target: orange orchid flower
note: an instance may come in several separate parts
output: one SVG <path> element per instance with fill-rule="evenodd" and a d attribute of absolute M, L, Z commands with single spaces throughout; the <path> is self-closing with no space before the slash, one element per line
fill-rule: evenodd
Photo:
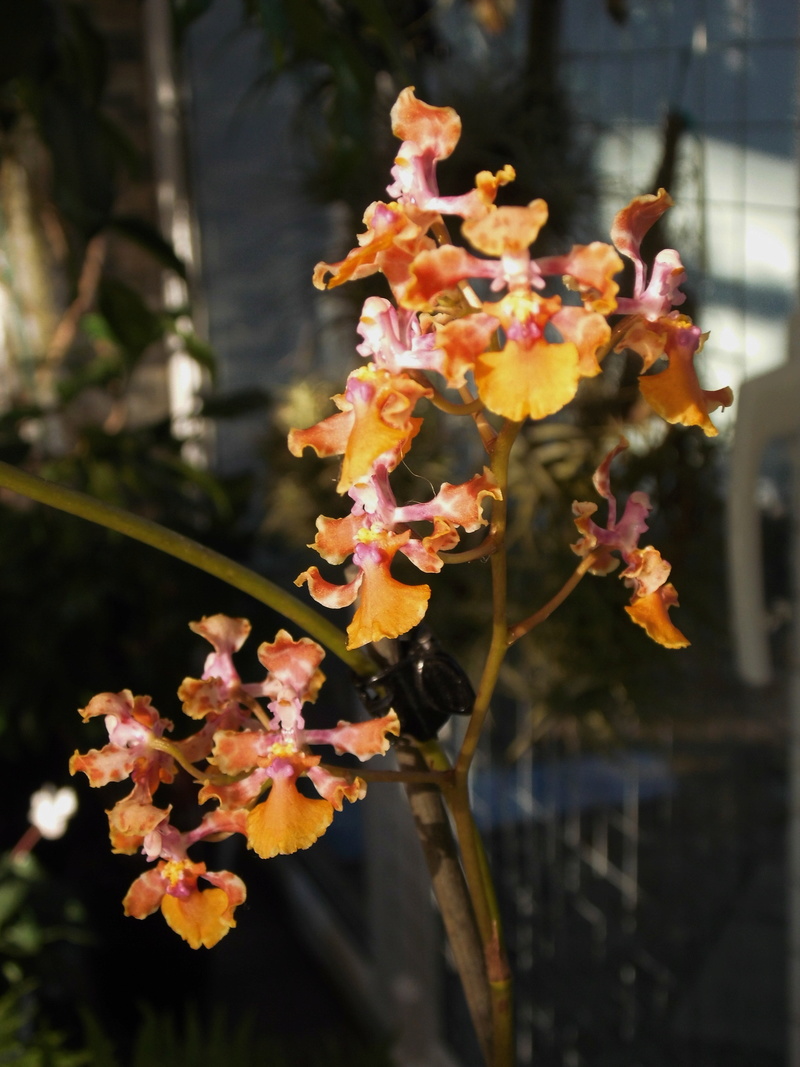
<path fill-rule="evenodd" d="M 601 527 L 592 519 L 598 507 L 590 502 L 573 502 L 574 522 L 583 536 L 571 548 L 583 558 L 592 558 L 591 573 L 603 575 L 617 568 L 619 560 L 612 553 L 617 552 L 626 565 L 619 575 L 632 590 L 631 603 L 625 608 L 633 621 L 642 626 L 652 639 L 668 648 L 687 647 L 690 643 L 669 619 L 668 609 L 678 605 L 677 592 L 667 581 L 672 567 L 653 546 L 638 547 L 639 538 L 647 529 L 646 516 L 652 508 L 647 494 L 639 491 L 631 494 L 621 518 L 617 520 L 617 503 L 610 486 L 610 467 L 614 458 L 629 445 L 623 437 L 616 447 L 608 453 L 595 472 L 593 482 L 599 494 L 606 499 L 608 511 L 606 527 Z"/>

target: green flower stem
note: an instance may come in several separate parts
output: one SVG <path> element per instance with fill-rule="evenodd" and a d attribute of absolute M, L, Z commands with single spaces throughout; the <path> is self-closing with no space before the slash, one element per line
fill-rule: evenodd
<path fill-rule="evenodd" d="M 463 403 L 457 403 L 450 401 L 430 383 L 426 376 L 420 373 L 413 375 L 414 379 L 432 390 L 432 395 L 428 398 L 434 406 L 447 414 L 460 415 L 467 415 L 482 412 L 485 406 L 479 397 Z"/>
<path fill-rule="evenodd" d="M 501 665 L 508 647 L 507 604 L 507 555 L 505 547 L 505 536 L 507 521 L 507 489 L 509 456 L 522 424 L 507 419 L 495 439 L 491 457 L 491 470 L 502 493 L 502 499 L 493 501 L 490 534 L 496 550 L 491 555 L 493 610 L 491 642 L 470 720 L 456 764 L 456 774 L 465 778 L 474 756 L 497 682 Z"/>
<path fill-rule="evenodd" d="M 465 880 L 451 826 L 443 801 L 442 791 L 427 783 L 412 779 L 405 785 L 410 806 L 431 878 L 433 888 L 478 1041 L 487 1065 L 492 1064 L 493 1026 L 490 991 L 485 964 L 485 955 L 477 927 L 473 906 Z M 408 738 L 400 738 L 396 746 L 396 755 L 403 774 L 419 774 L 426 768 L 440 776 L 451 773 L 448 759 L 436 741 L 412 743 Z"/>
<path fill-rule="evenodd" d="M 470 808 L 466 777 L 457 780 L 453 790 L 444 794 L 451 813 L 460 850 L 465 879 L 472 904 L 482 948 L 484 968 L 489 990 L 492 1037 L 490 1067 L 513 1067 L 512 1018 L 512 978 L 504 945 L 497 901 L 482 842 Z"/>
<path fill-rule="evenodd" d="M 602 362 L 608 354 L 619 346 L 621 347 L 625 336 L 630 329 L 641 316 L 637 315 L 629 315 L 618 321 L 611 332 L 611 336 L 605 346 L 597 351 L 596 356 L 598 362 Z"/>
<path fill-rule="evenodd" d="M 302 628 L 358 674 L 368 676 L 375 671 L 375 663 L 361 651 L 347 649 L 345 634 L 316 611 L 263 576 L 211 549 L 149 520 L 98 500 L 84 493 L 57 485 L 0 461 L 0 486 L 26 497 L 118 532 L 148 545 L 216 577 L 265 604 Z"/>
<path fill-rule="evenodd" d="M 167 739 L 163 738 L 152 737 L 150 740 L 150 746 L 155 749 L 169 755 L 193 778 L 196 783 L 203 785 L 207 783 L 209 779 L 208 774 L 204 774 L 184 756 L 178 744 Z"/>
<path fill-rule="evenodd" d="M 491 640 L 470 721 L 454 768 L 453 787 L 444 794 L 453 818 L 466 881 L 482 947 L 490 997 L 492 1036 L 490 1063 L 494 1067 L 509 1067 L 513 1062 L 513 1028 L 510 971 L 503 942 L 498 905 L 482 842 L 470 808 L 468 789 L 468 776 L 508 646 L 507 599 L 507 555 L 505 545 L 507 518 L 506 496 L 510 453 L 522 423 L 506 420 L 492 444 L 491 469 L 503 495 L 501 500 L 493 502 L 490 536 L 496 548 L 491 558 L 493 599 L 493 611 Z"/>
<path fill-rule="evenodd" d="M 489 1067 L 514 1067 L 512 979 L 504 948 L 497 900 L 483 845 L 471 812 L 465 778 L 459 784 L 452 780 L 450 788 L 443 787 L 443 797 L 451 812 L 456 837 L 459 843 L 464 874 L 457 879 L 452 871 L 448 877 L 440 854 L 431 869 L 435 888 L 437 878 L 447 886 L 447 892 L 437 891 L 437 898 L 484 1056 Z M 417 746 L 430 770 L 446 772 L 451 765 L 438 741 L 433 740 Z M 424 845 L 431 835 L 420 828 L 420 835 Z"/>

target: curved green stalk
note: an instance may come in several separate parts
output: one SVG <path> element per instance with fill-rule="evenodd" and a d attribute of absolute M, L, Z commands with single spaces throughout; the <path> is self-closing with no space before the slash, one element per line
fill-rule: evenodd
<path fill-rule="evenodd" d="M 522 424 L 507 419 L 496 438 L 491 454 L 491 470 L 503 495 L 501 500 L 493 502 L 490 534 L 495 546 L 495 552 L 491 557 L 493 608 L 492 633 L 490 647 L 478 689 L 475 704 L 456 764 L 456 773 L 466 775 L 475 753 L 498 678 L 501 665 L 508 648 L 508 630 L 506 614 L 507 594 L 507 555 L 505 547 L 505 537 L 507 518 L 507 504 L 506 500 L 509 456 Z"/>
<path fill-rule="evenodd" d="M 491 445 L 491 470 L 504 496 L 493 504 L 490 536 L 496 547 L 491 559 L 493 599 L 492 635 L 472 714 L 454 769 L 452 786 L 444 795 L 453 819 L 469 895 L 472 903 L 483 953 L 489 992 L 492 1026 L 491 1067 L 506 1067 L 513 1062 L 513 1018 L 511 998 L 511 975 L 504 946 L 497 901 L 482 842 L 470 808 L 468 789 L 468 775 L 508 646 L 507 599 L 507 555 L 505 545 L 507 514 L 506 495 L 510 452 L 522 425 L 507 419 Z"/>
<path fill-rule="evenodd" d="M 148 545 L 218 578 L 271 608 L 299 626 L 360 675 L 371 675 L 375 669 L 374 661 L 359 650 L 347 650 L 345 634 L 315 610 L 265 577 L 213 550 L 154 522 L 98 500 L 84 493 L 63 487 L 0 461 L 0 485 L 26 497 L 118 532 Z"/>

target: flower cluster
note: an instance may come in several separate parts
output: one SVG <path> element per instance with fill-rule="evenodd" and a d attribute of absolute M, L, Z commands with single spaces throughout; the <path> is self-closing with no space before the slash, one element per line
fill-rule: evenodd
<path fill-rule="evenodd" d="M 658 253 L 649 274 L 640 250 L 644 236 L 672 203 L 666 191 L 637 197 L 615 217 L 609 242 L 575 245 L 564 255 L 533 258 L 530 250 L 549 216 L 542 199 L 523 206 L 496 206 L 497 190 L 514 179 L 513 167 L 477 174 L 473 188 L 459 196 L 440 196 L 435 169 L 456 147 L 462 126 L 455 110 L 426 105 L 408 88 L 401 92 L 392 110 L 393 131 L 401 141 L 388 190 L 391 201 L 370 204 L 357 245 L 339 263 L 318 263 L 313 280 L 320 289 L 382 272 L 395 300 L 371 296 L 362 307 L 358 353 L 369 361 L 350 373 L 344 393 L 333 397 L 339 411 L 311 428 L 291 431 L 288 447 L 296 456 L 309 446 L 320 456 L 343 456 L 337 491 L 353 501 L 348 517 L 319 519 L 314 547 L 327 562 L 339 565 L 352 556 L 356 576 L 343 586 L 329 582 L 312 566 L 297 578 L 318 602 L 333 608 L 357 605 L 348 632 L 350 649 L 405 633 L 425 615 L 431 588 L 398 582 L 389 568 L 399 552 L 426 573 L 437 572 L 462 535 L 485 524 L 483 498 L 502 500 L 502 489 L 488 467 L 463 485 L 445 485 L 427 503 L 397 506 L 388 478 L 407 453 L 422 424 L 416 405 L 425 398 L 455 411 L 439 389 L 458 391 L 463 414 L 492 413 L 513 424 L 555 415 L 574 399 L 582 379 L 599 375 L 603 358 L 613 349 L 630 348 L 642 357 L 641 392 L 654 410 L 669 422 L 700 426 L 709 435 L 717 433 L 709 413 L 732 402 L 730 389 L 704 390 L 693 365 L 705 335 L 676 309 L 686 299 L 679 288 L 686 276 L 678 253 L 670 248 Z M 626 556 L 626 580 L 639 582 L 630 613 L 639 622 L 653 582 L 640 576 L 648 552 L 636 564 Z M 635 276 L 632 296 L 620 296 L 616 275 L 623 269 L 622 255 L 633 261 Z M 450 243 L 444 215 L 457 216 L 470 249 Z M 494 430 L 484 419 L 484 440 L 491 454 Z M 496 299 L 481 299 L 471 285 L 476 280 Z M 661 581 L 660 604 L 668 606 L 671 588 Z M 666 630 L 648 624 L 647 632 L 661 642 Z M 429 522 L 430 530 L 421 534 L 412 523 Z M 554 292 L 556 279 L 563 281 L 564 292 Z"/>
<path fill-rule="evenodd" d="M 98 694 L 81 713 L 84 721 L 103 715 L 109 744 L 84 754 L 76 752 L 70 761 L 70 772 L 84 771 L 93 787 L 130 779 L 134 788 L 108 811 L 112 851 L 131 854 L 141 850 L 155 866 L 135 880 L 124 901 L 125 913 L 141 919 L 160 908 L 168 924 L 194 948 L 214 946 L 235 923 L 233 910 L 246 899 L 242 881 L 228 871 L 212 872 L 188 857 L 188 849 L 201 840 L 242 833 L 249 847 L 264 858 L 308 848 L 324 833 L 345 799 L 353 803 L 367 793 L 363 779 L 324 766 L 310 745 L 331 745 L 337 754 L 350 753 L 362 761 L 388 751 L 390 735 L 399 734 L 399 723 L 393 710 L 381 718 L 324 729 L 306 728 L 303 705 L 314 702 L 325 677 L 319 668 L 324 652 L 308 637 L 295 641 L 281 629 L 272 643 L 262 643 L 256 655 L 267 672 L 263 681 L 243 684 L 232 660 L 250 633 L 249 621 L 215 614 L 189 626 L 212 645 L 201 679 L 185 678 L 178 691 L 185 713 L 202 725 L 184 740 L 167 740 L 172 723 L 159 715 L 148 697 L 134 697 L 130 691 Z M 171 807 L 157 807 L 153 801 L 159 786 L 173 781 L 180 765 L 189 771 L 201 786 L 197 801 L 215 803 L 192 831 L 181 832 L 170 823 Z M 309 777 L 318 795 L 310 798 L 296 788 L 299 777 Z M 197 887 L 200 878 L 210 887 Z"/>

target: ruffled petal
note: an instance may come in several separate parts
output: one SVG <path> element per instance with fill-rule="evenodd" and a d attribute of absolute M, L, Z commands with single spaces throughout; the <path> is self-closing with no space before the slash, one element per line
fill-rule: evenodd
<path fill-rule="evenodd" d="M 358 531 L 364 526 L 364 515 L 352 513 L 345 517 L 336 519 L 320 516 L 316 519 L 317 534 L 313 543 L 308 547 L 313 547 L 326 561 L 332 564 L 341 564 L 352 554 L 356 544 Z"/>
<path fill-rule="evenodd" d="M 318 668 L 325 654 L 324 649 L 316 642 L 306 636 L 295 641 L 287 631 L 280 629 L 272 642 L 263 642 L 259 647 L 257 653 L 259 661 L 269 672 L 269 677 L 263 687 L 264 694 L 277 699 L 296 699 L 301 702 L 314 702 L 326 676 Z"/>
<path fill-rule="evenodd" d="M 391 110 L 392 131 L 399 140 L 413 142 L 420 151 L 429 152 L 434 159 L 441 160 L 450 156 L 459 140 L 461 133 L 461 119 L 453 107 L 435 107 L 416 98 L 413 87 L 407 87 L 401 91 Z"/>
<path fill-rule="evenodd" d="M 327 607 L 336 609 L 351 605 L 357 598 L 364 576 L 359 572 L 351 582 L 341 585 L 329 582 L 321 576 L 317 567 L 312 566 L 295 579 L 294 584 L 300 586 L 307 583 L 309 592 L 313 599 Z"/>
<path fill-rule="evenodd" d="M 331 416 L 306 429 L 292 429 L 288 436 L 288 448 L 292 455 L 300 457 L 307 446 L 312 448 L 318 457 L 325 458 L 344 453 L 355 419 L 351 406 L 346 404 L 347 409 Z"/>
<path fill-rule="evenodd" d="M 69 772 L 73 775 L 80 771 L 86 774 L 91 786 L 99 787 L 114 781 L 121 781 L 128 777 L 132 771 L 135 763 L 134 754 L 115 745 L 107 745 L 101 750 L 94 749 L 82 754 L 76 750 L 69 762 Z"/>
<path fill-rule="evenodd" d="M 239 676 L 233 664 L 232 655 L 242 647 L 251 631 L 251 625 L 248 619 L 230 617 L 223 614 L 217 614 L 210 616 L 206 616 L 197 622 L 190 622 L 189 626 L 192 631 L 203 637 L 215 648 L 208 656 L 204 664 L 203 679 L 218 678 L 229 687 L 239 682 Z"/>
<path fill-rule="evenodd" d="M 602 370 L 597 354 L 607 347 L 611 336 L 610 326 L 601 314 L 586 311 L 583 307 L 564 306 L 552 317 L 551 322 L 559 331 L 564 341 L 573 343 L 578 351 L 578 369 L 581 377 L 594 377 Z"/>
<path fill-rule="evenodd" d="M 404 376 L 397 376 L 371 365 L 352 372 L 348 378 L 347 397 L 353 406 L 354 422 L 347 442 L 337 491 L 343 493 L 359 482 L 368 479 L 376 463 L 380 462 L 391 470 L 399 464 L 421 427 L 422 419 L 412 417 L 415 404 L 421 397 L 431 395 L 431 390 Z"/>
<path fill-rule="evenodd" d="M 542 258 L 535 260 L 543 275 L 561 274 L 568 289 L 579 292 L 585 305 L 604 316 L 613 313 L 617 306 L 617 294 L 620 288 L 613 277 L 623 269 L 622 260 L 611 245 L 599 241 L 584 245 L 575 245 L 567 255 Z"/>
<path fill-rule="evenodd" d="M 491 339 L 499 324 L 498 320 L 492 316 L 480 312 L 453 320 L 437 327 L 434 335 L 435 341 L 434 353 L 440 357 L 431 368 L 442 374 L 450 388 L 461 388 L 466 382 L 466 374 L 473 369 L 475 361 L 489 346 Z"/>
<path fill-rule="evenodd" d="M 228 906 L 231 911 L 245 901 L 247 896 L 245 884 L 238 876 L 228 871 L 220 871 L 218 872 L 207 872 L 203 875 L 204 879 L 224 892 L 228 900 Z"/>
<path fill-rule="evenodd" d="M 456 547 L 461 539 L 453 523 L 437 516 L 433 520 L 433 529 L 431 533 L 421 538 L 411 538 L 400 548 L 400 552 L 406 556 L 417 568 L 427 573 L 440 573 L 444 562 L 439 555 L 440 552 L 450 550 Z"/>
<path fill-rule="evenodd" d="M 171 810 L 171 805 L 166 809 L 160 809 L 145 800 L 141 799 L 138 791 L 134 790 L 133 794 L 121 800 L 111 809 L 106 812 L 109 822 L 109 835 L 113 853 L 132 855 L 141 848 L 145 837 L 158 826 L 168 820 Z"/>
<path fill-rule="evenodd" d="M 246 811 L 230 811 L 222 809 L 216 809 L 205 813 L 199 825 L 193 830 L 183 835 L 187 847 L 210 836 L 215 835 L 239 833 L 246 834 Z M 206 873 L 204 877 L 215 884 L 221 884 L 216 874 L 240 881 L 233 875 L 228 875 L 228 872 L 217 872 L 217 874 Z"/>
<path fill-rule="evenodd" d="M 451 245 L 442 245 L 441 247 L 421 251 L 411 264 L 409 280 L 401 293 L 400 302 L 404 308 L 419 310 L 428 309 L 440 294 L 455 287 L 463 279 L 484 277 L 494 279 L 501 277 L 503 268 L 499 263 L 478 258 L 462 247 Z"/>
<path fill-rule="evenodd" d="M 718 432 L 708 414 L 718 407 L 728 407 L 733 401 L 733 394 L 729 387 L 713 391 L 705 390 L 700 386 L 694 364 L 694 357 L 702 345 L 703 337 L 700 330 L 686 319 L 668 320 L 668 332 L 665 350 L 669 360 L 668 366 L 661 372 L 639 377 L 640 391 L 651 407 L 669 423 L 677 423 L 688 426 L 700 426 L 707 436 L 715 436 Z"/>
<path fill-rule="evenodd" d="M 635 598 L 647 597 L 661 587 L 667 580 L 671 571 L 671 566 L 652 545 L 648 545 L 643 548 L 630 552 L 626 558 L 627 566 L 619 575 L 632 590 Z"/>
<path fill-rule="evenodd" d="M 188 716 L 197 720 L 205 719 L 210 715 L 218 715 L 229 700 L 229 687 L 220 677 L 212 677 L 205 679 L 197 679 L 186 677 L 178 690 L 178 696 L 182 703 L 182 710 Z"/>
<path fill-rule="evenodd" d="M 380 534 L 357 546 L 355 560 L 363 575 L 358 606 L 348 630 L 348 648 L 352 649 L 383 638 L 395 638 L 407 632 L 421 621 L 426 611 L 431 591 L 428 585 L 408 586 L 398 581 L 390 574 L 390 564 L 396 552 L 411 535 L 407 531 L 404 535 Z"/>
<path fill-rule="evenodd" d="M 433 239 L 426 236 L 426 232 L 432 220 L 430 214 L 417 221 L 400 204 L 376 202 L 369 207 L 363 218 L 368 231 L 358 236 L 359 246 L 351 251 L 344 260 L 336 264 L 318 263 L 313 275 L 313 284 L 318 288 L 325 288 L 327 273 L 332 275 L 327 287 L 331 288 L 344 282 L 365 277 L 377 271 L 382 271 L 396 296 L 408 281 L 410 264 L 418 253 L 435 246 Z"/>
<path fill-rule="evenodd" d="M 248 846 L 262 858 L 268 859 L 278 855 L 290 854 L 310 847 L 326 830 L 332 821 L 334 808 L 328 800 L 304 797 L 297 789 L 293 777 L 276 777 L 265 801 L 257 806 L 248 814 L 247 823 Z"/>
<path fill-rule="evenodd" d="M 196 890 L 184 898 L 166 893 L 161 902 L 162 913 L 169 927 L 188 943 L 193 950 L 202 947 L 210 948 L 217 944 L 236 924 L 227 894 L 223 889 L 214 887 L 206 890 Z"/>
<path fill-rule="evenodd" d="M 207 781 L 198 794 L 198 803 L 202 804 L 209 800 L 216 800 L 220 805 L 220 809 L 227 814 L 234 815 L 240 811 L 243 817 L 247 814 L 244 810 L 257 800 L 263 791 L 265 784 L 270 776 L 267 767 L 257 767 L 252 773 L 237 781 L 229 783 Z M 246 825 L 236 826 L 237 832 L 246 833 Z"/>
<path fill-rule="evenodd" d="M 357 723 L 340 721 L 335 728 L 305 731 L 305 737 L 309 744 L 332 744 L 337 755 L 348 754 L 354 755 L 363 761 L 378 755 L 384 755 L 390 748 L 389 735 L 400 736 L 400 721 L 392 709 L 386 716 Z"/>
<path fill-rule="evenodd" d="M 259 765 L 261 759 L 266 753 L 270 743 L 275 740 L 275 735 L 268 734 L 261 730 L 240 731 L 236 730 L 221 730 L 215 733 L 212 754 L 212 762 L 224 775 L 235 775 L 248 772 Z"/>
<path fill-rule="evenodd" d="M 679 604 L 677 594 L 671 583 L 667 583 L 643 597 L 637 597 L 625 609 L 634 622 L 643 627 L 650 638 L 665 647 L 673 649 L 688 647 L 690 643 L 683 633 L 677 629 L 671 621 L 668 613 L 670 608 Z"/>
<path fill-rule="evenodd" d="M 142 919 L 154 913 L 159 907 L 169 882 L 162 873 L 164 865 L 163 861 L 156 867 L 148 870 L 134 880 L 123 900 L 124 912 L 126 916 Z"/>
<path fill-rule="evenodd" d="M 309 770 L 308 775 L 319 795 L 331 804 L 335 810 L 342 811 L 344 799 L 352 803 L 365 798 L 367 789 L 366 784 L 361 778 L 356 777 L 351 781 L 343 777 L 335 775 L 321 767 L 316 767 Z"/>
<path fill-rule="evenodd" d="M 498 257 L 510 253 L 526 251 L 535 241 L 548 216 L 548 208 L 545 200 L 537 199 L 524 206 L 501 206 L 480 219 L 464 221 L 462 232 L 472 246 L 487 255 Z"/>
<path fill-rule="evenodd" d="M 460 526 L 467 532 L 473 532 L 488 523 L 483 514 L 482 503 L 486 497 L 498 500 L 503 497 L 490 468 L 484 467 L 482 473 L 474 476 L 468 482 L 457 484 L 443 483 L 438 493 L 427 503 L 407 505 L 395 509 L 395 517 L 397 522 L 410 522 L 440 518 L 444 519 L 449 523 Z"/>
<path fill-rule="evenodd" d="M 636 316 L 633 321 L 622 335 L 614 350 L 620 352 L 626 349 L 630 349 L 642 357 L 644 371 L 648 370 L 664 353 L 667 340 L 668 328 L 663 324 L 664 320 L 659 320 L 653 323 L 641 316 Z"/>
<path fill-rule="evenodd" d="M 526 418 L 541 419 L 560 410 L 575 397 L 580 377 L 579 356 L 576 346 L 571 343 L 552 343 L 539 339 L 528 346 L 510 339 L 502 351 L 484 353 L 476 362 L 475 379 L 480 397 L 490 410 L 514 421 L 522 421 Z"/>
<path fill-rule="evenodd" d="M 618 250 L 629 258 L 637 261 L 640 257 L 640 249 L 643 238 L 650 229 L 674 202 L 664 188 L 660 188 L 656 194 L 644 194 L 633 198 L 629 204 L 617 213 L 611 226 L 611 239 Z"/>

